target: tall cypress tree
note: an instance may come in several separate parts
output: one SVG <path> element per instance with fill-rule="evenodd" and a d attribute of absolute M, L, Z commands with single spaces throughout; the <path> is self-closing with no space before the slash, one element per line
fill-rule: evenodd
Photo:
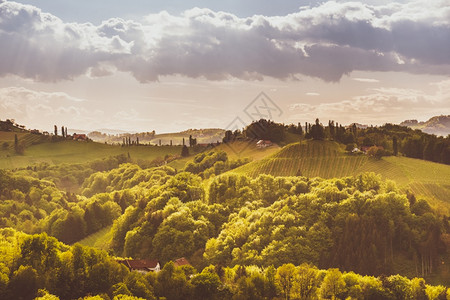
<path fill-rule="evenodd" d="M 394 156 L 397 156 L 398 154 L 398 143 L 397 138 L 395 135 L 393 138 L 393 152 Z"/>
<path fill-rule="evenodd" d="M 189 150 L 186 145 L 183 145 L 182 149 L 181 154 L 182 157 L 186 157 L 189 156 Z"/>

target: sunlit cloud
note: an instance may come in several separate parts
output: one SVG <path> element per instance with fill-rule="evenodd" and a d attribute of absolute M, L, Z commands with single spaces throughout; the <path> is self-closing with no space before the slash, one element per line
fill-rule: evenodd
<path fill-rule="evenodd" d="M 444 1 L 421 1 L 376 5 L 351 2 L 345 3 L 330 1 L 313 8 L 306 7 L 286 16 L 268 17 L 259 15 L 244 18 L 228 13 L 199 8 L 190 9 L 179 15 L 172 15 L 166 12 L 150 15 L 138 21 L 115 18 L 107 20 L 97 26 L 90 23 L 68 23 L 35 7 L 7 1 L 0 3 L 0 76 L 12 74 L 40 81 L 55 81 L 71 79 L 84 74 L 94 77 L 108 76 L 117 71 L 130 73 L 140 82 L 157 81 L 161 76 L 178 75 L 195 78 L 201 77 L 211 80 L 223 80 L 234 78 L 249 80 L 262 80 L 265 76 L 283 79 L 294 79 L 298 75 L 316 77 L 326 81 L 339 81 L 343 75 L 356 71 L 399 71 L 420 74 L 433 74 L 450 75 L 450 6 Z M 369 79 L 357 78 L 353 80 L 372 83 Z"/>
<path fill-rule="evenodd" d="M 48 92 L 36 91 L 20 87 L 10 87 L 8 88 L 0 88 L 0 119 L 14 119 L 20 124 L 24 124 L 30 128 L 49 129 L 55 124 L 65 125 L 74 128 L 91 129 L 108 127 L 113 128 L 121 127 L 121 128 L 133 126 L 152 121 L 150 118 L 144 118 L 134 109 L 125 109 L 118 112 L 113 115 L 108 116 L 104 110 L 93 108 L 89 101 L 71 96 L 62 92 Z"/>
<path fill-rule="evenodd" d="M 360 82 L 369 83 L 378 83 L 379 81 L 380 80 L 369 78 L 352 78 L 352 80 Z"/>
<path fill-rule="evenodd" d="M 392 122 L 408 118 L 408 116 L 415 115 L 419 112 L 426 115 L 441 114 L 446 111 L 450 111 L 450 80 L 446 80 L 430 84 L 436 87 L 434 93 L 426 93 L 420 90 L 412 89 L 390 88 L 380 88 L 370 89 L 366 95 L 355 96 L 350 99 L 328 103 L 313 104 L 301 103 L 290 104 L 289 109 L 292 114 L 291 118 L 304 119 L 311 119 L 318 117 L 329 119 L 339 118 L 348 122 L 360 121 L 365 121 L 370 124 L 375 124 L 389 120 Z M 439 104 L 439 108 L 436 108 L 435 104 Z M 379 118 L 381 114 L 384 118 Z"/>

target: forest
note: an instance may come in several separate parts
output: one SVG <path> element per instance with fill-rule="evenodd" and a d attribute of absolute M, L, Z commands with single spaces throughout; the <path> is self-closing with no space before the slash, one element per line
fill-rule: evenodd
<path fill-rule="evenodd" d="M 2 257 L 0 264 L 0 299 L 38 299 L 42 300 L 69 299 L 119 299 L 123 300 L 152 299 L 276 299 L 437 299 L 444 299 L 450 295 L 446 287 L 440 285 L 434 286 L 426 284 L 422 278 L 409 279 L 403 276 L 397 275 L 375 277 L 359 275 L 353 272 L 341 272 L 337 267 L 324 270 L 306 263 L 296 266 L 292 263 L 284 264 L 276 268 L 272 265 L 267 267 L 236 265 L 232 267 L 225 267 L 211 264 L 199 271 L 191 266 L 176 267 L 172 261 L 166 263 L 160 272 L 144 274 L 130 271 L 105 252 L 76 244 L 70 247 L 45 233 L 30 235 L 11 229 L 0 229 L 0 253 Z"/>
<path fill-rule="evenodd" d="M 443 276 L 433 279 L 436 285 L 429 285 L 423 278 L 433 278 L 437 274 L 444 274 L 450 229 L 448 217 L 437 212 L 425 201 L 399 189 L 396 184 L 373 173 L 363 173 L 357 176 L 330 179 L 284 176 L 261 175 L 254 177 L 227 172 L 247 163 L 248 159 L 231 160 L 223 150 L 198 153 L 180 171 L 170 166 L 143 167 L 124 155 L 82 164 L 38 165 L 13 171 L 0 170 L 0 213 L 2 256 L 0 299 L 54 298 L 67 299 L 96 295 L 102 299 L 132 299 L 136 297 L 149 299 L 261 299 L 446 299 L 448 281 Z M 163 271 L 144 275 L 131 272 L 116 262 L 115 257 L 147 258 L 158 259 Z M 110 228 L 111 240 L 108 252 L 82 246 L 75 242 L 103 228 Z M 187 257 L 192 266 L 175 267 L 171 261 L 181 257 Z M 64 191 L 68 185 L 77 192 Z M 34 282 L 25 288 L 25 282 Z"/>

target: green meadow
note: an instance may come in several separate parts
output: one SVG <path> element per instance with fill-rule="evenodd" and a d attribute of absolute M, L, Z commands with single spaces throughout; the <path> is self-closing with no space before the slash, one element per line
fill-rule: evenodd
<path fill-rule="evenodd" d="M 48 137 L 30 134 L 18 134 L 19 142 L 24 142 L 26 146 L 23 155 L 15 154 L 13 149 L 14 141 L 14 133 L 10 132 L 0 132 L 0 144 L 7 142 L 10 146 L 5 149 L 1 148 L 0 153 L 0 168 L 6 168 L 11 169 L 25 167 L 39 163 L 57 164 L 62 163 L 81 163 L 103 158 L 122 154 L 129 155 L 133 159 L 139 160 L 140 159 L 150 161 L 157 158 L 164 158 L 165 155 L 179 155 L 181 152 L 181 146 L 128 146 L 126 147 L 90 142 L 66 140 L 54 142 L 42 140 Z"/>
<path fill-rule="evenodd" d="M 111 229 L 112 226 L 108 226 L 90 235 L 79 241 L 77 242 L 80 244 L 84 246 L 94 247 L 98 249 L 107 250 L 110 248 L 110 243 L 112 238 Z"/>

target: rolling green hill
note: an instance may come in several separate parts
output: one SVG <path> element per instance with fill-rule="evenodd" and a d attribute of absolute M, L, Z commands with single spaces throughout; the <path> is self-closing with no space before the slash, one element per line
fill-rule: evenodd
<path fill-rule="evenodd" d="M 45 162 L 50 164 L 67 163 L 81 163 L 110 156 L 122 154 L 130 155 L 133 159 L 153 160 L 158 157 L 163 157 L 166 155 L 179 155 L 181 152 L 181 146 L 134 146 L 124 147 L 93 142 L 82 142 L 69 140 L 65 140 L 56 142 L 51 142 L 51 136 L 38 135 L 25 132 L 10 132 L 0 131 L 0 168 L 7 168 L 11 169 L 29 166 L 38 163 Z M 229 144 L 222 144 L 212 149 L 225 151 L 231 159 L 243 158 L 247 157 L 257 161 L 281 149 L 276 145 L 259 150 L 254 142 L 237 141 Z M 183 168 L 186 162 L 190 161 L 196 153 L 190 147 L 191 156 L 173 161 L 169 164 L 178 169 Z M 19 142 L 25 144 L 25 150 L 24 155 L 17 155 L 14 151 L 14 135 L 17 134 Z"/>
<path fill-rule="evenodd" d="M 168 154 L 171 155 L 179 155 L 181 152 L 181 146 L 131 146 L 127 147 L 115 146 L 92 142 L 86 142 L 66 140 L 55 142 L 49 141 L 50 137 L 46 136 L 30 134 L 31 133 L 18 133 L 19 143 L 23 142 L 25 145 L 25 150 L 24 155 L 17 155 L 14 151 L 14 132 L 0 132 L 0 168 L 8 168 L 10 169 L 24 167 L 34 164 L 44 162 L 51 164 L 66 163 L 82 163 L 106 157 L 129 153 L 131 158 L 136 159 L 152 160 L 158 157 L 163 157 Z M 9 146 L 3 147 L 4 142 Z"/>
<path fill-rule="evenodd" d="M 270 174 L 276 176 L 302 175 L 308 177 L 316 177 L 330 178 L 356 175 L 365 172 L 373 172 L 380 174 L 383 178 L 395 181 L 400 188 L 410 190 L 417 196 L 428 200 L 434 205 L 450 213 L 450 166 L 417 159 L 402 157 L 384 157 L 379 160 L 362 155 L 353 155 L 346 153 L 342 145 L 329 141 L 306 141 L 299 143 L 291 144 L 265 158 L 240 167 L 230 172 L 243 173 L 255 177 L 261 174 Z"/>
<path fill-rule="evenodd" d="M 241 158 L 249 158 L 253 161 L 258 161 L 278 151 L 281 148 L 275 144 L 269 147 L 261 149 L 256 147 L 256 143 L 253 141 L 235 141 L 230 143 L 225 144 L 221 144 L 213 148 L 207 148 L 203 151 L 223 151 L 227 153 L 228 158 L 233 160 Z M 194 156 L 201 152 L 194 152 L 191 147 L 189 150 L 191 155 L 188 157 L 175 160 L 169 163 L 169 165 L 177 169 L 182 169 L 186 163 L 192 160 Z"/>
<path fill-rule="evenodd" d="M 215 148 L 218 151 L 225 151 L 230 159 L 246 158 L 250 158 L 254 161 L 258 161 L 280 150 L 280 147 L 274 143 L 272 146 L 264 148 L 256 148 L 256 142 L 252 141 L 235 141 L 235 142 L 224 144 L 222 144 Z"/>

